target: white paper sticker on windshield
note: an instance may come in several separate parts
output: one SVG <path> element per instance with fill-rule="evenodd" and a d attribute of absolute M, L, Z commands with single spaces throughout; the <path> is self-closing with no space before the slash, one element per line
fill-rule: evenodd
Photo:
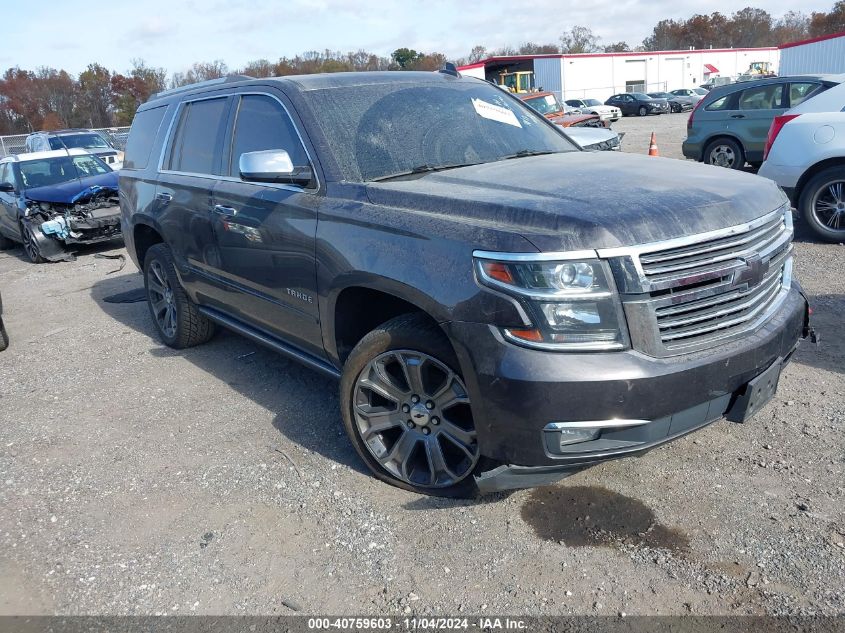
<path fill-rule="evenodd" d="M 517 127 L 522 127 L 514 112 L 507 108 L 490 103 L 480 99 L 472 98 L 472 102 L 477 114 L 484 118 L 496 121 Z"/>
<path fill-rule="evenodd" d="M 552 106 L 556 105 L 556 100 L 554 96 L 555 95 L 548 95 L 544 98 L 546 104 Z"/>

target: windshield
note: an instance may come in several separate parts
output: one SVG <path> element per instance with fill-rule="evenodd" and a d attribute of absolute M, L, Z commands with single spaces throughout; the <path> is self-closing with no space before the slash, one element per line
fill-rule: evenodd
<path fill-rule="evenodd" d="M 599 100 L 595 99 L 585 99 L 584 102 L 587 106 L 597 106 L 604 105 Z"/>
<path fill-rule="evenodd" d="M 310 90 L 303 93 L 345 180 L 356 182 L 370 181 L 423 168 L 427 171 L 452 166 L 493 162 L 519 154 L 578 151 L 577 147 L 531 108 L 492 85 L 474 80 L 453 82 L 391 82 Z"/>
<path fill-rule="evenodd" d="M 653 98 L 670 98 L 674 95 L 667 94 L 669 93 L 663 93 L 660 92 L 656 93 L 650 93 L 647 95 Z"/>
<path fill-rule="evenodd" d="M 647 94 L 641 93 L 631 93 L 633 97 L 637 100 L 646 101 L 652 99 Z"/>
<path fill-rule="evenodd" d="M 563 110 L 562 106 L 554 95 L 547 95 L 524 100 L 531 107 L 542 114 L 552 114 L 561 113 Z"/>
<path fill-rule="evenodd" d="M 112 149 L 103 137 L 95 133 L 78 133 L 76 134 L 66 134 L 56 137 L 49 138 L 51 149 L 70 149 L 74 148 L 85 149 Z"/>
<path fill-rule="evenodd" d="M 20 162 L 19 167 L 24 189 L 55 185 L 82 178 L 104 174 L 113 171 L 96 156 L 86 156 L 70 156 Z"/>

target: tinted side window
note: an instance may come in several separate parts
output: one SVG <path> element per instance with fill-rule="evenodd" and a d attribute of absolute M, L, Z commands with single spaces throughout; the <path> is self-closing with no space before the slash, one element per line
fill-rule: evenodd
<path fill-rule="evenodd" d="M 727 110 L 732 109 L 732 104 L 735 104 L 735 94 L 730 94 L 719 98 L 707 105 L 705 109 L 709 111 L 714 111 Z"/>
<path fill-rule="evenodd" d="M 804 82 L 802 83 L 791 83 L 789 87 L 789 92 L 790 98 L 789 107 L 794 107 L 811 97 L 816 95 L 821 91 L 822 87 L 821 84 Z"/>
<path fill-rule="evenodd" d="M 739 100 L 739 107 L 743 110 L 758 110 L 779 109 L 787 106 L 783 103 L 783 84 L 776 84 L 774 85 L 760 86 L 743 91 Z"/>
<path fill-rule="evenodd" d="M 0 166 L 0 183 L 12 183 L 11 171 L 9 163 L 5 163 Z"/>
<path fill-rule="evenodd" d="M 166 105 L 156 108 L 146 110 L 136 113 L 127 141 L 123 167 L 130 169 L 142 169 L 147 166 L 152 148 L 164 115 L 166 111 Z"/>
<path fill-rule="evenodd" d="M 308 158 L 290 118 L 279 102 L 269 96 L 257 95 L 244 95 L 240 101 L 233 138 L 229 175 L 239 177 L 239 160 L 242 153 L 273 149 L 281 149 L 288 152 L 294 166 L 303 166 L 309 164 Z"/>
<path fill-rule="evenodd" d="M 184 103 L 166 169 L 188 173 L 213 174 L 217 163 L 215 150 L 220 147 L 227 109 L 228 100 L 224 97 Z"/>

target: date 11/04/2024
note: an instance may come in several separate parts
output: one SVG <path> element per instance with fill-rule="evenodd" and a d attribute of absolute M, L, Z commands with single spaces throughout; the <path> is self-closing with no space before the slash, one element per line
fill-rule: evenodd
<path fill-rule="evenodd" d="M 527 623 L 523 620 L 510 618 L 484 617 L 473 620 L 469 618 L 417 617 L 399 619 L 385 618 L 308 618 L 308 630 L 389 630 L 394 629 L 415 631 L 434 630 L 477 630 L 481 631 L 502 630 L 522 631 L 527 629 Z"/>

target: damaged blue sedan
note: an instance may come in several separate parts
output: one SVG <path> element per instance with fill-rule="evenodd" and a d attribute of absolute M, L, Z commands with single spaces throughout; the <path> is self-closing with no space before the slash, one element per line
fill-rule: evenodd
<path fill-rule="evenodd" d="M 118 193 L 118 174 L 99 158 L 80 149 L 71 149 L 23 154 L 0 159 L 0 250 L 10 248 L 20 242 L 31 262 L 38 263 L 49 261 L 69 261 L 74 259 L 73 248 L 78 245 L 91 244 L 121 238 Z"/>

